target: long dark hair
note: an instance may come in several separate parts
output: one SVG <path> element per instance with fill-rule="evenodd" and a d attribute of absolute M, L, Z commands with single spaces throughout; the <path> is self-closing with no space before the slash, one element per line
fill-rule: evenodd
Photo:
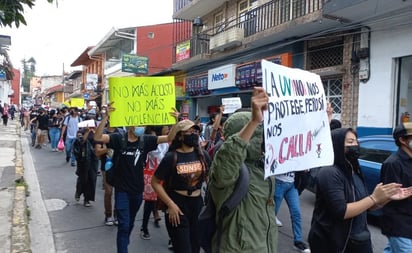
<path fill-rule="evenodd" d="M 194 152 L 197 154 L 200 161 L 202 165 L 203 170 L 202 175 L 203 179 L 205 179 L 206 174 L 208 170 L 208 169 L 205 156 L 204 155 L 203 150 L 198 144 L 194 146 Z M 179 139 L 181 135 L 181 131 L 177 132 L 169 147 L 168 152 L 175 152 L 177 149 L 182 147 L 183 145 L 182 141 Z"/>

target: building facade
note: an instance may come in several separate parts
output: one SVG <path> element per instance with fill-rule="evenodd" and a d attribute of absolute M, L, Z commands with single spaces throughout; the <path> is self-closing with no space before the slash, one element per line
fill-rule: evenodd
<path fill-rule="evenodd" d="M 197 114 L 205 118 L 221 103 L 221 98 L 235 96 L 240 97 L 244 106 L 249 107 L 252 87 L 260 84 L 258 63 L 262 59 L 267 59 L 287 66 L 309 70 L 321 76 L 327 98 L 332 103 L 334 110 L 334 118 L 341 120 L 344 126 L 357 127 L 361 135 L 376 133 L 388 133 L 397 122 L 403 113 L 411 111 L 408 104 L 410 59 L 411 51 L 406 44 L 410 39 L 410 31 L 407 27 L 410 22 L 412 3 L 405 1 L 372 1 L 306 0 L 234 0 L 228 1 L 174 0 L 174 12 L 173 16 L 176 25 L 174 39 L 175 54 L 173 68 L 184 72 L 185 97 L 190 103 L 192 118 Z M 234 76 L 225 87 L 215 86 L 212 82 L 218 68 L 235 72 Z M 290 61 L 284 61 L 285 54 Z"/>

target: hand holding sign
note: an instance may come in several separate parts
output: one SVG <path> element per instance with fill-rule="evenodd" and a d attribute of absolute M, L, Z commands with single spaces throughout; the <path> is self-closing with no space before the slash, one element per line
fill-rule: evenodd
<path fill-rule="evenodd" d="M 261 87 L 255 87 L 253 93 L 252 100 L 251 98 L 252 114 L 252 120 L 257 123 L 261 123 L 263 120 L 263 111 L 267 110 L 268 106 L 269 98 L 265 90 Z"/>

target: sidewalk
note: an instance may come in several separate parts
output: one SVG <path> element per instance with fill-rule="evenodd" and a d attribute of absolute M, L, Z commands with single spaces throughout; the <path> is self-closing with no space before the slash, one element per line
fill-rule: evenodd
<path fill-rule="evenodd" d="M 24 172 L 22 164 L 22 157 L 20 137 L 20 129 L 19 120 L 8 120 L 8 126 L 0 125 L 0 210 L 0 240 L 0 252 L 30 252 L 30 240 L 28 228 L 28 216 L 29 212 L 26 203 L 26 190 L 23 176 Z"/>

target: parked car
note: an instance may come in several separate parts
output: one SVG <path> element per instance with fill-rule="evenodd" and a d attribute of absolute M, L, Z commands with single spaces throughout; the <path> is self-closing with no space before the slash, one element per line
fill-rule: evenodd
<path fill-rule="evenodd" d="M 360 147 L 360 156 L 359 161 L 362 172 L 364 177 L 368 192 L 371 194 L 376 186 L 380 181 L 380 171 L 383 160 L 384 161 L 393 153 L 397 151 L 398 147 L 397 147 L 393 138 L 391 135 L 372 135 L 370 136 L 365 136 L 358 139 Z M 314 168 L 310 170 L 310 176 L 308 185 L 306 188 L 310 191 L 316 193 L 316 178 L 317 174 L 321 168 Z M 376 210 L 369 213 L 376 216 L 380 215 L 380 210 Z"/>

